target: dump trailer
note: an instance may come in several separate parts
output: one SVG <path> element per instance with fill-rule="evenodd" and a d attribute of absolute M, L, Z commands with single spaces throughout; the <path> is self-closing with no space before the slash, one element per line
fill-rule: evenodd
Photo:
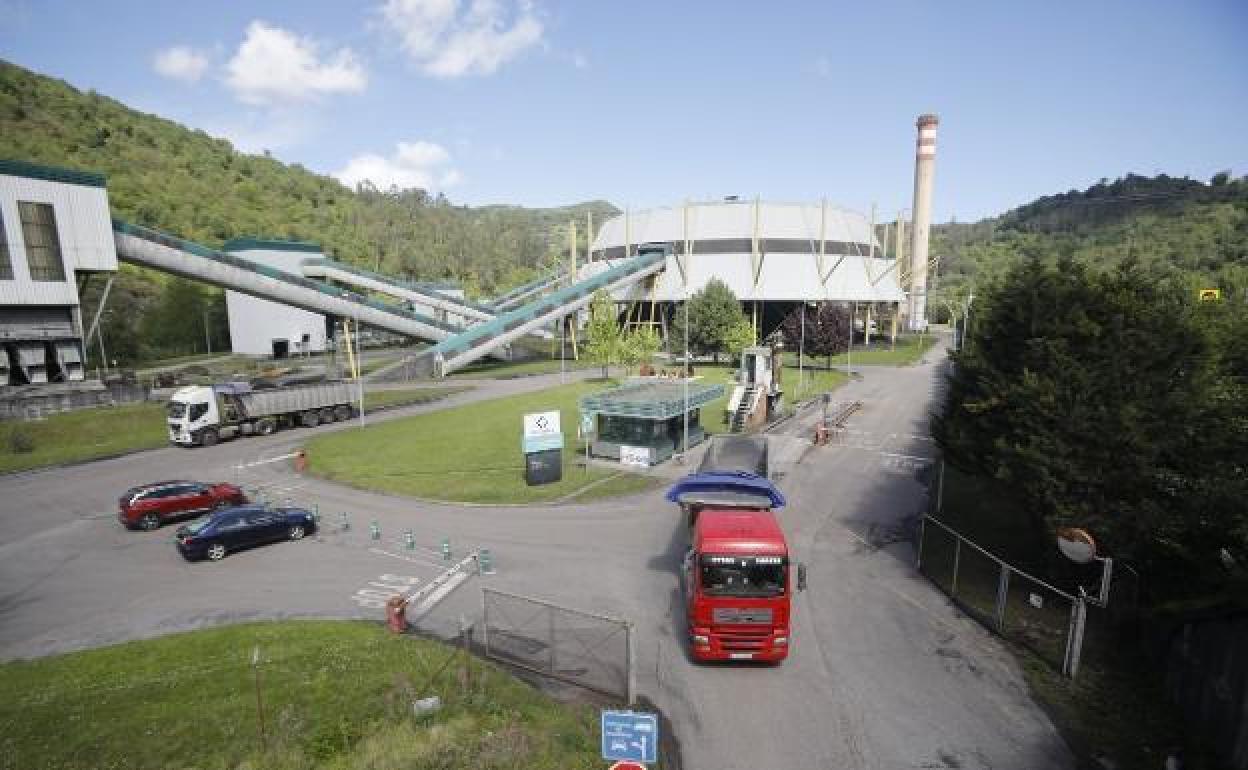
<path fill-rule="evenodd" d="M 682 478 L 667 492 L 667 500 L 679 504 L 691 540 L 681 569 L 691 655 L 698 660 L 780 661 L 786 658 L 792 645 L 790 618 L 792 592 L 805 589 L 805 566 L 798 563 L 794 582 L 787 543 L 773 511 L 785 505 L 785 498 L 767 476 L 767 444 L 764 436 L 716 436 L 698 472 Z"/>
<path fill-rule="evenodd" d="M 284 428 L 300 426 L 308 427 L 348 419 L 353 416 L 352 389 L 347 382 L 326 382 L 259 389 L 247 383 L 236 382 L 204 386 L 188 386 L 175 391 L 167 406 L 169 436 L 171 443 L 187 446 L 210 446 L 225 438 L 252 435 L 268 435 Z"/>

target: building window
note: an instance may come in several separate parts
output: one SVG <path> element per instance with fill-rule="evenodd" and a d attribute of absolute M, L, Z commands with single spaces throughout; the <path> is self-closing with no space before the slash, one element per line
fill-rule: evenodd
<path fill-rule="evenodd" d="M 18 201 L 19 211 L 30 277 L 33 281 L 64 281 L 66 277 L 53 206 L 49 204 Z"/>
<path fill-rule="evenodd" d="M 4 228 L 3 216 L 0 212 L 0 280 L 11 280 L 14 278 L 7 238 Z"/>

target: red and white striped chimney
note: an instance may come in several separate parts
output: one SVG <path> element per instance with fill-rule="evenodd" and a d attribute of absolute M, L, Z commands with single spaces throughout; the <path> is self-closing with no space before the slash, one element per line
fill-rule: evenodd
<path fill-rule="evenodd" d="M 926 307 L 927 271 L 932 189 L 934 169 L 936 130 L 939 120 L 935 114 L 922 114 L 917 121 L 917 136 L 911 245 L 910 284 L 908 303 L 908 322 L 910 331 L 918 331 L 927 327 Z"/>

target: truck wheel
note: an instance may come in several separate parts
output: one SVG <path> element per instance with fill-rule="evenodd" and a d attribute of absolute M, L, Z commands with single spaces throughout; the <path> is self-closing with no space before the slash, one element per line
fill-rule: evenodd
<path fill-rule="evenodd" d="M 333 408 L 322 408 L 319 413 L 319 421 L 322 423 L 333 423 L 335 420 L 335 414 Z"/>
<path fill-rule="evenodd" d="M 301 415 L 301 422 L 304 427 L 313 428 L 319 424 L 318 412 L 313 410 L 305 412 Z"/>
<path fill-rule="evenodd" d="M 276 419 L 272 418 L 265 418 L 256 423 L 256 434 L 264 436 L 271 435 L 277 431 L 278 427 Z"/>
<path fill-rule="evenodd" d="M 344 421 L 349 419 L 352 415 L 352 410 L 350 406 L 344 405 L 339 405 L 333 409 L 337 421 Z"/>
<path fill-rule="evenodd" d="M 218 434 L 216 430 L 211 428 L 207 428 L 201 433 L 200 440 L 202 446 L 207 447 L 213 446 L 218 443 Z"/>

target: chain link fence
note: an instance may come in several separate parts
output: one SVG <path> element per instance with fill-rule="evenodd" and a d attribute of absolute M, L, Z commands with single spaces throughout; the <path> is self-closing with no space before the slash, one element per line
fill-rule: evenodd
<path fill-rule="evenodd" d="M 483 641 L 485 656 L 632 703 L 634 697 L 633 660 L 635 653 L 632 624 L 622 620 L 567 608 L 545 601 L 485 588 L 483 592 Z"/>
<path fill-rule="evenodd" d="M 919 535 L 918 568 L 975 619 L 997 633 L 1031 650 L 1073 679 L 1077 672 L 1086 621 L 1086 600 L 1057 588 L 1015 567 L 977 545 L 934 517 L 923 516 Z"/>

